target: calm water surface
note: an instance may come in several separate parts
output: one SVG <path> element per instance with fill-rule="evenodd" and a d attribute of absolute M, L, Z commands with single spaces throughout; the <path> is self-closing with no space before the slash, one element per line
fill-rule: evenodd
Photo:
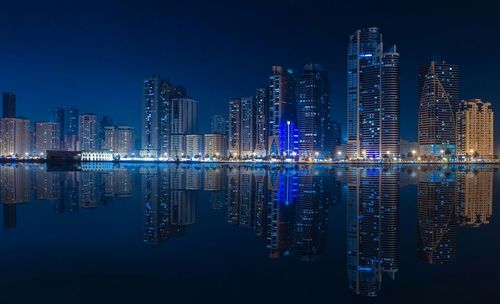
<path fill-rule="evenodd" d="M 411 166 L 403 167 L 335 167 L 325 166 L 253 167 L 193 165 L 133 165 L 89 164 L 79 168 L 48 168 L 44 165 L 0 165 L 0 184 L 3 227 L 0 231 L 0 303 L 144 303 L 151 300 L 160 303 L 186 303 L 206 301 L 213 303 L 474 303 L 479 300 L 489 303 L 500 301 L 500 229 L 497 212 L 500 205 L 496 187 L 500 187 L 498 167 Z"/>

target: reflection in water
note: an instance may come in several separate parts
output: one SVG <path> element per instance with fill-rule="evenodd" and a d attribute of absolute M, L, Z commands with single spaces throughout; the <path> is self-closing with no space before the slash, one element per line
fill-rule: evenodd
<path fill-rule="evenodd" d="M 96 208 L 124 198 L 141 197 L 144 214 L 143 236 L 146 244 L 157 246 L 171 238 L 183 236 L 197 220 L 197 205 L 202 193 L 212 212 L 224 212 L 228 224 L 253 231 L 267 248 L 271 259 L 292 256 L 307 262 L 317 261 L 325 251 L 327 244 L 328 218 L 330 206 L 339 205 L 344 192 L 347 211 L 347 277 L 350 289 L 357 295 L 376 296 L 381 292 L 384 278 L 395 280 L 399 267 L 399 220 L 400 204 L 409 204 L 413 201 L 400 202 L 400 189 L 410 185 L 416 185 L 417 258 L 429 264 L 447 264 L 457 259 L 457 230 L 460 226 L 476 228 L 489 223 L 492 216 L 494 168 L 438 167 L 370 167 L 332 168 L 317 166 L 289 167 L 201 166 L 139 166 L 113 167 L 108 164 L 86 165 L 78 171 L 47 171 L 45 166 L 14 164 L 0 166 L 0 192 L 3 205 L 3 226 L 11 229 L 17 225 L 17 205 L 35 200 L 51 201 L 57 214 Z"/>
<path fill-rule="evenodd" d="M 348 214 L 348 276 L 351 289 L 357 294 L 371 296 L 376 296 L 381 288 L 382 274 L 386 273 L 393 280 L 398 269 L 398 217 L 400 188 L 399 183 L 399 171 L 379 168 L 358 169 L 350 170 L 348 177 L 348 190 L 347 194 Z"/>

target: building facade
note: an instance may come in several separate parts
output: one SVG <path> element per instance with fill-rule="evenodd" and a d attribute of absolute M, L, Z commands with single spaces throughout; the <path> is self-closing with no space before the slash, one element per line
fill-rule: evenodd
<path fill-rule="evenodd" d="M 297 90 L 298 101 L 297 108 L 297 118 L 299 134 L 299 149 L 301 157 L 316 157 L 316 154 L 322 157 L 326 157 L 332 154 L 333 150 L 332 136 L 331 105 L 330 101 L 329 86 L 330 86 L 327 75 L 322 66 L 315 64 L 307 64 L 301 74 Z"/>
<path fill-rule="evenodd" d="M 286 69 L 281 66 L 272 66 L 272 74 L 269 79 L 269 128 L 268 151 L 269 155 L 281 156 L 285 154 L 290 154 L 293 152 L 298 152 L 298 141 L 296 137 L 296 76 L 292 69 Z"/>
<path fill-rule="evenodd" d="M 265 87 L 263 88 L 259 88 L 256 90 L 255 107 L 255 113 L 256 117 L 255 122 L 255 155 L 259 157 L 265 157 L 267 154 L 267 146 L 269 134 L 269 89 Z"/>
<path fill-rule="evenodd" d="M 238 157 L 242 154 L 240 152 L 241 130 L 241 100 L 238 98 L 234 98 L 229 101 L 228 126 L 228 157 Z"/>
<path fill-rule="evenodd" d="M 79 149 L 83 151 L 95 151 L 100 149 L 100 142 L 98 134 L 99 128 L 99 124 L 98 115 L 87 113 L 80 116 L 79 121 Z"/>
<path fill-rule="evenodd" d="M 171 99 L 171 126 L 170 130 L 171 134 L 170 139 L 170 153 L 168 157 L 177 158 L 187 154 L 186 147 L 186 135 L 191 134 L 196 134 L 198 131 L 198 101 L 187 98 L 179 98 L 177 99 Z M 165 152 L 161 155 L 165 158 Z"/>
<path fill-rule="evenodd" d="M 456 154 L 456 125 L 455 114 L 458 110 L 459 106 L 459 73 L 458 66 L 445 63 L 432 61 L 430 64 L 421 66 L 419 70 L 418 90 L 419 108 L 418 133 L 418 138 L 420 154 L 433 157 Z"/>
<path fill-rule="evenodd" d="M 255 145 L 256 139 L 256 115 L 255 98 L 252 96 L 248 97 L 241 97 L 241 112 L 240 116 L 241 120 L 240 128 L 240 156 L 243 158 L 247 158 L 252 157 L 256 147 Z"/>
<path fill-rule="evenodd" d="M 226 151 L 224 149 L 224 136 L 220 134 L 205 134 L 204 137 L 204 156 L 207 157 L 214 157 L 218 158 L 224 156 Z"/>
<path fill-rule="evenodd" d="M 462 101 L 456 114 L 456 139 L 457 155 L 483 159 L 494 159 L 494 114 L 492 108 L 491 103 L 482 101 L 479 99 L 472 99 L 467 101 Z"/>
<path fill-rule="evenodd" d="M 203 136 L 198 134 L 190 134 L 186 135 L 186 155 L 191 158 L 195 158 L 203 156 Z"/>
<path fill-rule="evenodd" d="M 2 118 L 0 121 L 0 155 L 9 156 L 9 155 L 23 157 L 31 153 L 30 144 L 30 124 L 29 120 L 18 118 Z"/>
<path fill-rule="evenodd" d="M 46 155 L 47 150 L 61 150 L 60 129 L 60 124 L 56 122 L 37 122 L 35 125 L 35 153 Z"/>
<path fill-rule="evenodd" d="M 108 126 L 104 128 L 104 134 L 105 150 L 123 155 L 131 154 L 135 152 L 134 146 L 135 140 L 135 131 L 133 127 L 127 126 Z"/>
<path fill-rule="evenodd" d="M 348 85 L 347 122 L 347 153 L 350 158 L 382 158 L 399 156 L 399 56 L 394 45 L 386 54 L 383 50 L 382 36 L 378 28 L 372 27 L 356 31 L 351 37 L 348 49 L 348 69 L 347 73 Z"/>

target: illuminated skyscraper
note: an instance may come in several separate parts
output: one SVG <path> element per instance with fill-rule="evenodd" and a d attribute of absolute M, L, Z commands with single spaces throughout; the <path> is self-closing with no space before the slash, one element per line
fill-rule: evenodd
<path fill-rule="evenodd" d="M 196 134 L 198 131 L 198 101 L 187 98 L 176 98 L 171 100 L 171 126 L 170 130 L 171 134 L 170 138 L 170 148 L 171 150 L 169 156 L 173 158 L 181 157 L 182 155 L 186 155 L 186 135 L 191 134 Z"/>
<path fill-rule="evenodd" d="M 347 122 L 347 134 L 348 138 L 347 147 L 348 156 L 352 158 L 381 158 L 399 156 L 399 126 L 400 122 L 399 111 L 399 56 L 394 45 L 386 54 L 383 50 L 382 36 L 378 28 L 372 27 L 356 31 L 351 37 L 348 49 L 348 69 L 347 73 L 348 85 Z"/>
<path fill-rule="evenodd" d="M 42 153 L 45 155 L 48 150 L 57 150 L 61 149 L 60 124 L 56 122 L 37 122 L 35 125 L 35 152 L 38 154 Z"/>
<path fill-rule="evenodd" d="M 327 75 L 322 66 L 314 64 L 307 64 L 301 74 L 297 90 L 298 95 L 297 116 L 299 135 L 299 152 L 302 157 L 315 157 L 316 152 L 322 157 L 326 157 L 332 154 L 333 150 L 331 123 L 331 107 L 329 89 L 330 84 Z"/>
<path fill-rule="evenodd" d="M 51 122 L 59 124 L 59 128 L 60 142 L 63 145 L 66 133 L 65 113 L 65 109 L 56 107 L 52 111 L 52 118 Z"/>
<path fill-rule="evenodd" d="M 348 190 L 347 194 L 348 214 L 348 246 L 347 250 L 348 276 L 350 287 L 356 294 L 368 296 L 376 296 L 380 292 L 383 272 L 387 274 L 394 280 L 399 265 L 398 244 L 398 227 L 400 187 L 399 182 L 399 172 L 395 170 L 386 170 L 382 168 L 369 168 L 365 169 L 355 168 L 348 172 Z"/>
<path fill-rule="evenodd" d="M 154 75 L 144 80 L 142 119 L 142 136 L 141 155 L 150 156 L 169 155 L 171 148 L 172 109 L 172 99 L 177 98 L 187 98 L 187 91 L 181 86 L 174 86 L 162 78 L 158 75 Z"/>
<path fill-rule="evenodd" d="M 189 157 L 203 156 L 203 135 L 195 134 L 189 134 L 187 135 L 186 136 L 186 155 Z"/>
<path fill-rule="evenodd" d="M 79 123 L 79 138 L 80 150 L 85 151 L 94 151 L 100 149 L 100 143 L 98 134 L 99 128 L 99 121 L 97 115 L 89 113 L 87 113 L 80 116 Z"/>
<path fill-rule="evenodd" d="M 204 152 L 203 156 L 208 157 L 221 157 L 225 155 L 224 144 L 224 136 L 220 134 L 205 134 L 204 137 Z"/>
<path fill-rule="evenodd" d="M 229 101 L 228 138 L 228 156 L 234 157 L 238 157 L 242 154 L 240 152 L 241 146 L 240 148 L 241 138 L 241 100 L 234 98 Z"/>
<path fill-rule="evenodd" d="M 211 129 L 213 134 L 220 134 L 225 135 L 226 133 L 226 122 L 223 116 L 221 115 L 214 115 L 212 118 L 211 125 Z"/>
<path fill-rule="evenodd" d="M 78 141 L 79 119 L 79 111 L 75 108 L 67 108 L 65 115 L 65 132 L 64 145 L 61 146 L 68 150 L 72 151 L 76 151 L 78 148 Z"/>
<path fill-rule="evenodd" d="M 16 116 L 16 96 L 14 93 L 8 92 L 4 92 L 3 95 L 3 113 L 2 117 L 5 118 L 15 118 Z"/>
<path fill-rule="evenodd" d="M 0 155 L 13 155 L 24 156 L 31 153 L 30 144 L 30 124 L 29 120 L 18 118 L 0 118 Z"/>
<path fill-rule="evenodd" d="M 255 109 L 255 133 L 255 154 L 260 157 L 267 156 L 267 146 L 269 134 L 269 88 L 259 88 L 256 90 Z"/>
<path fill-rule="evenodd" d="M 290 69 L 286 69 L 281 66 L 273 66 L 272 69 L 273 74 L 270 78 L 269 91 L 269 129 L 268 154 L 273 155 L 278 155 L 291 154 L 292 151 L 298 153 L 298 134 L 296 134 L 297 123 L 296 120 L 296 77 L 294 71 Z"/>
<path fill-rule="evenodd" d="M 130 154 L 134 152 L 135 134 L 134 128 L 129 126 L 108 126 L 104 128 L 104 139 L 105 145 L 104 149 L 110 151 L 123 155 Z"/>
<path fill-rule="evenodd" d="M 456 135 L 457 155 L 462 156 L 466 156 L 467 155 L 474 158 L 487 159 L 494 159 L 494 112 L 493 114 L 491 103 L 482 101 L 479 99 L 473 99 L 468 101 L 462 101 L 460 104 L 459 110 L 456 114 Z"/>
<path fill-rule="evenodd" d="M 247 158 L 252 157 L 255 150 L 256 134 L 256 113 L 255 100 L 253 96 L 248 97 L 242 97 L 240 105 L 241 105 L 240 120 L 241 118 L 240 129 L 240 156 L 243 158 Z"/>
<path fill-rule="evenodd" d="M 419 110 L 418 133 L 419 150 L 420 154 L 430 156 L 442 156 L 445 154 L 455 155 L 456 151 L 456 124 L 455 115 L 459 108 L 459 73 L 458 66 L 445 63 L 432 61 L 430 64 L 421 66 L 419 70 L 418 90 Z"/>

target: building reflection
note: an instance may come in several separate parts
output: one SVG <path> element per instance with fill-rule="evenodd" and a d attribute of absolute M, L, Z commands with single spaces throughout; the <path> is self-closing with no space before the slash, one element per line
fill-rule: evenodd
<path fill-rule="evenodd" d="M 357 295 L 372 296 L 377 296 L 381 289 L 383 273 L 387 274 L 391 279 L 395 279 L 399 264 L 398 247 L 398 224 L 400 191 L 399 182 L 400 177 L 398 170 L 379 168 L 354 168 L 346 171 L 348 189 L 347 194 L 347 214 L 348 218 L 347 237 L 348 241 L 347 250 L 347 272 L 350 287 Z"/>
<path fill-rule="evenodd" d="M 482 225 L 489 224 L 493 211 L 493 171 L 490 167 L 482 170 L 477 170 L 458 171 L 457 174 L 456 190 L 457 200 L 457 217 L 460 225 L 472 227 L 476 228 Z"/>
<path fill-rule="evenodd" d="M 31 187 L 30 168 L 26 166 L 18 164 L 12 164 L 10 165 L 4 165 L 0 166 L 0 188 L 1 198 L 3 205 L 3 223 L 5 229 L 17 227 L 17 204 L 30 202 L 30 189 Z"/>
<path fill-rule="evenodd" d="M 454 261 L 456 257 L 456 245 L 457 223 L 455 211 L 456 205 L 455 185 L 456 179 L 456 175 L 454 171 L 445 168 L 436 170 L 422 170 L 419 174 L 417 188 L 417 255 L 419 259 L 430 264 L 445 264 Z"/>

